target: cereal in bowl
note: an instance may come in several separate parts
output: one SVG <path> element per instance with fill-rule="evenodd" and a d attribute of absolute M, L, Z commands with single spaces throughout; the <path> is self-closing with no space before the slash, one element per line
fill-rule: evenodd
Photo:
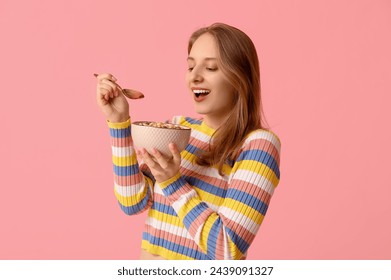
<path fill-rule="evenodd" d="M 138 125 L 144 126 L 148 126 L 160 128 L 177 129 L 183 129 L 180 125 L 172 124 L 173 123 L 156 122 L 139 122 Z"/>

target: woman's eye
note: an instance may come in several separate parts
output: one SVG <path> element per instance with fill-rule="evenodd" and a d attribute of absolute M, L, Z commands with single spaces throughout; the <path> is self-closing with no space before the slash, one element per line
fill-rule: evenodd
<path fill-rule="evenodd" d="M 192 71 L 193 69 L 193 67 L 188 67 L 188 71 Z"/>
<path fill-rule="evenodd" d="M 216 71 L 217 69 L 218 68 L 207 67 L 206 69 L 210 71 Z"/>

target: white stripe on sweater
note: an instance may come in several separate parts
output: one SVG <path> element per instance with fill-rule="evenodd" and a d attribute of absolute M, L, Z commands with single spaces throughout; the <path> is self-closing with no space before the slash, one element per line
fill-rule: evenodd
<path fill-rule="evenodd" d="M 144 192 L 144 188 L 146 184 L 145 181 L 144 177 L 142 177 L 142 179 L 140 183 L 135 185 L 125 186 L 118 185 L 115 181 L 114 185 L 116 192 L 122 196 L 127 197 L 136 195 L 141 193 Z"/>
<path fill-rule="evenodd" d="M 165 231 L 177 236 L 179 236 L 185 238 L 192 239 L 192 238 L 188 232 L 184 228 L 178 227 L 169 223 L 164 222 L 149 216 L 148 216 L 146 220 L 145 224 L 149 225 L 154 228 L 157 229 Z"/>
<path fill-rule="evenodd" d="M 274 185 L 265 177 L 264 177 L 258 173 L 247 170 L 240 169 L 236 171 L 230 179 L 230 183 L 232 179 L 236 179 L 245 181 L 246 182 L 250 182 L 255 185 L 259 186 L 263 186 L 261 188 L 268 193 L 268 194 L 273 195 L 274 191 Z"/>
<path fill-rule="evenodd" d="M 112 155 L 118 157 L 122 157 L 129 156 L 133 154 L 134 154 L 134 149 L 131 145 L 131 147 L 118 147 L 112 146 Z"/>
<path fill-rule="evenodd" d="M 248 230 L 255 235 L 259 226 L 259 225 L 252 220 L 246 216 L 242 214 L 227 207 L 221 206 L 219 212 L 219 214 L 221 214 L 233 221 L 239 224 Z"/>
<path fill-rule="evenodd" d="M 258 130 L 254 132 L 250 134 L 251 135 L 247 137 L 244 144 L 245 145 L 251 141 L 256 139 L 257 140 L 264 139 L 271 142 L 275 147 L 277 150 L 279 154 L 280 152 L 280 147 L 281 145 L 277 137 L 272 133 L 268 131 L 264 130 Z"/>

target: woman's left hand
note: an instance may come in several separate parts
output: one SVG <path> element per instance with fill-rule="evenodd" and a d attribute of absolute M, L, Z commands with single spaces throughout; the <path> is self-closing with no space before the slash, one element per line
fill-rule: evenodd
<path fill-rule="evenodd" d="M 162 155 L 158 150 L 154 148 L 151 155 L 148 153 L 145 148 L 140 149 L 142 150 L 137 150 L 137 154 L 147 165 L 158 183 L 165 181 L 176 175 L 179 171 L 181 160 L 181 156 L 177 148 L 177 147 L 174 143 L 170 143 L 169 148 L 173 158 L 167 158 Z"/>

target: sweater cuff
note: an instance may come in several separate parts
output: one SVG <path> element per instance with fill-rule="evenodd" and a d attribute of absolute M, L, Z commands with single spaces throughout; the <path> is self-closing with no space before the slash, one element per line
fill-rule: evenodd
<path fill-rule="evenodd" d="M 109 121 L 108 119 L 107 121 L 107 125 L 108 123 L 109 128 L 117 129 L 121 129 L 128 128 L 130 125 L 131 121 L 130 117 L 127 121 L 123 122 L 114 123 Z"/>
<path fill-rule="evenodd" d="M 128 120 L 124 122 L 114 123 L 107 121 L 109 127 L 110 135 L 112 139 L 112 145 L 117 147 L 121 147 L 130 146 L 132 145 L 131 133 L 130 120 L 129 118 Z"/>
<path fill-rule="evenodd" d="M 187 191 L 183 189 L 187 182 L 183 179 L 180 173 L 178 172 L 177 174 L 170 178 L 165 181 L 159 183 L 164 195 L 167 197 L 170 196 L 178 197 L 187 192 Z"/>

